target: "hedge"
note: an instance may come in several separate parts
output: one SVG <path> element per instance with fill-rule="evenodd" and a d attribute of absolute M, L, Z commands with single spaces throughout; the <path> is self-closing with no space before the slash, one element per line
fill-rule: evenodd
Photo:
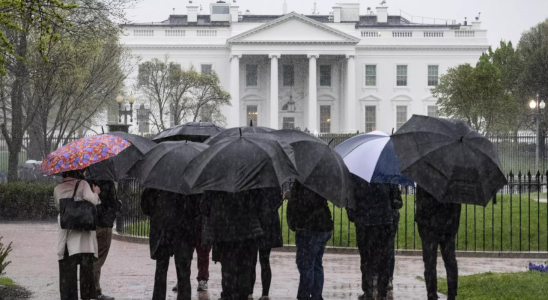
<path fill-rule="evenodd" d="M 53 195 L 55 185 L 50 185 L 34 183 L 9 183 L 7 184 L 0 184 L 0 220 L 5 220 L 9 221 L 18 220 L 40 220 L 49 219 L 55 216 L 56 212 L 52 211 L 49 205 L 49 200 Z"/>

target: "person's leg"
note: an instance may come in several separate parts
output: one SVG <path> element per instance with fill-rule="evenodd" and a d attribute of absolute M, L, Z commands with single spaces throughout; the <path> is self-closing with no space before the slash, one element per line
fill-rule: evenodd
<path fill-rule="evenodd" d="M 391 231 L 391 225 L 383 225 L 379 226 L 374 226 L 376 231 L 375 238 L 377 245 L 376 250 L 376 254 L 374 259 L 377 265 L 378 282 L 377 283 L 378 297 L 387 297 L 387 290 L 389 281 L 390 271 L 390 246 L 392 246 L 390 240 L 392 236 Z"/>
<path fill-rule="evenodd" d="M 88 299 L 96 299 L 96 291 L 95 287 L 96 287 L 94 280 L 93 268 L 95 258 L 93 254 L 89 253 L 76 254 L 80 267 L 80 289 L 81 299 L 87 300 Z"/>
<path fill-rule="evenodd" d="M 360 258 L 361 262 L 360 267 L 362 274 L 362 289 L 364 293 L 365 299 L 373 299 L 374 286 L 373 285 L 373 274 L 374 276 L 372 252 L 374 247 L 374 240 L 372 236 L 370 236 L 371 233 L 370 226 L 365 226 L 361 224 L 356 224 L 356 230 L 358 246 L 360 254 Z"/>
<path fill-rule="evenodd" d="M 262 292 L 262 296 L 269 296 L 269 292 L 272 278 L 272 274 L 270 264 L 270 259 L 271 249 L 259 249 L 259 257 L 261 268 L 261 274 Z"/>
<path fill-rule="evenodd" d="M 323 257 L 324 252 L 326 245 L 328 241 L 332 236 L 332 232 L 327 232 L 323 233 L 318 233 L 317 242 L 315 246 L 316 250 L 313 254 L 314 256 L 314 282 L 312 290 L 312 299 L 319 300 L 323 299 L 322 297 L 324 282 Z"/>
<path fill-rule="evenodd" d="M 201 236 L 201 228 L 198 228 L 196 232 L 196 246 L 195 244 L 198 260 L 197 259 L 198 272 L 197 279 L 200 283 L 200 281 L 209 281 L 209 270 L 210 254 L 212 247 L 211 245 L 202 245 Z"/>
<path fill-rule="evenodd" d="M 256 274 L 257 256 L 257 252 L 256 254 L 252 256 L 251 261 L 253 268 L 251 269 L 250 280 L 250 288 L 249 295 L 252 295 L 254 290 L 254 286 L 256 282 Z M 259 254 L 260 253 L 259 251 L 261 250 L 258 250 Z"/>
<path fill-rule="evenodd" d="M 258 245 L 257 240 L 248 240 L 240 243 L 238 256 L 240 264 L 240 269 L 238 273 L 238 281 L 237 285 L 238 289 L 237 295 L 235 299 L 239 299 L 246 300 L 253 289 L 251 285 L 251 280 L 252 272 L 256 267 L 256 262 L 258 251 Z M 255 263 L 252 262 L 255 258 Z"/>
<path fill-rule="evenodd" d="M 73 257 L 68 257 L 68 252 L 69 251 L 65 250 L 65 255 L 62 260 L 58 261 L 59 265 L 59 276 L 60 298 L 62 300 L 78 300 L 77 271 L 77 263 Z"/>
<path fill-rule="evenodd" d="M 154 282 L 154 287 L 152 300 L 166 300 L 167 278 L 167 274 L 169 266 L 169 262 L 170 258 L 169 256 L 156 260 L 156 268 Z"/>
<path fill-rule="evenodd" d="M 444 237 L 440 244 L 441 252 L 444 262 L 447 274 L 448 295 L 453 297 L 457 296 L 458 288 L 458 267 L 455 250 L 455 235 L 449 235 Z"/>
<path fill-rule="evenodd" d="M 428 300 L 438 299 L 437 290 L 437 274 L 436 270 L 437 258 L 437 253 L 438 243 L 435 237 L 431 236 L 426 230 L 419 227 L 419 234 L 421 238 L 422 245 L 423 259 L 425 271 L 424 270 L 424 275 L 428 296 Z"/>
<path fill-rule="evenodd" d="M 96 231 L 97 240 L 98 246 L 98 254 L 99 258 L 94 262 L 93 269 L 95 285 L 95 290 L 96 288 L 97 295 L 102 295 L 102 290 L 100 285 L 101 269 L 105 262 L 109 252 L 111 244 L 112 238 L 112 228 L 102 228 L 98 227 Z"/>
<path fill-rule="evenodd" d="M 235 243 L 223 243 L 219 247 L 222 253 L 221 258 L 222 287 L 222 291 L 221 295 L 223 299 L 232 299 L 234 293 L 235 283 L 237 275 L 237 267 L 240 262 L 236 262 L 236 258 L 234 255 L 235 250 L 233 244 Z"/>
<path fill-rule="evenodd" d="M 178 291 L 177 300 L 191 300 L 191 265 L 194 249 L 194 245 L 187 244 L 183 244 L 175 248 L 175 253 L 174 257 L 175 261 L 177 276 L 177 281 Z"/>
<path fill-rule="evenodd" d="M 392 281 L 394 277 L 395 265 L 395 252 L 396 242 L 395 240 L 398 229 L 398 224 L 396 221 L 391 227 L 390 243 L 389 248 L 390 265 L 389 266 L 389 277 L 390 281 Z"/>
<path fill-rule="evenodd" d="M 298 270 L 300 275 L 299 280 L 299 285 L 297 293 L 297 299 L 301 300 L 304 299 L 309 299 L 311 296 L 311 292 L 313 281 L 313 264 L 311 254 L 311 244 L 312 236 L 310 232 L 306 230 L 301 230 L 296 232 L 296 262 Z"/>

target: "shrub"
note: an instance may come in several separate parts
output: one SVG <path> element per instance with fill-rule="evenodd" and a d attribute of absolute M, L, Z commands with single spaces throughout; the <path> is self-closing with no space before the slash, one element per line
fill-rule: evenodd
<path fill-rule="evenodd" d="M 17 183 L 0 184 L 0 219 L 5 220 L 41 220 L 50 218 L 56 214 L 51 211 L 49 207 L 49 200 L 53 195 L 54 185 L 47 185 L 35 183 Z"/>
<path fill-rule="evenodd" d="M 6 261 L 6 259 L 8 255 L 12 250 L 11 246 L 12 244 L 11 242 L 5 249 L 3 244 L 1 241 L 3 237 L 1 235 L 0 238 L 0 276 L 2 276 L 6 273 L 4 271 L 6 268 L 11 262 L 12 261 Z"/>

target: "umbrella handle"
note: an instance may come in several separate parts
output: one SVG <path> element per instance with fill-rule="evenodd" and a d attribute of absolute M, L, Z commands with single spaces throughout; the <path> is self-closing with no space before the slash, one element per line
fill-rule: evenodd
<path fill-rule="evenodd" d="M 330 144 L 335 140 L 333 138 L 329 141 L 328 146 L 332 145 Z"/>
<path fill-rule="evenodd" d="M 239 129 L 240 137 L 242 137 L 242 131 L 240 127 Z"/>

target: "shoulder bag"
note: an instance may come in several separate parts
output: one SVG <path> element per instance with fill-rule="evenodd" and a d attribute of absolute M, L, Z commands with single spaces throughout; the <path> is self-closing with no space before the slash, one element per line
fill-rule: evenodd
<path fill-rule="evenodd" d="M 96 231 L 97 215 L 97 211 L 96 206 L 92 203 L 83 199 L 80 201 L 75 201 L 76 194 L 80 181 L 78 181 L 75 187 L 74 192 L 71 198 L 66 198 L 60 199 L 60 218 L 61 228 L 68 230 L 91 231 Z"/>

